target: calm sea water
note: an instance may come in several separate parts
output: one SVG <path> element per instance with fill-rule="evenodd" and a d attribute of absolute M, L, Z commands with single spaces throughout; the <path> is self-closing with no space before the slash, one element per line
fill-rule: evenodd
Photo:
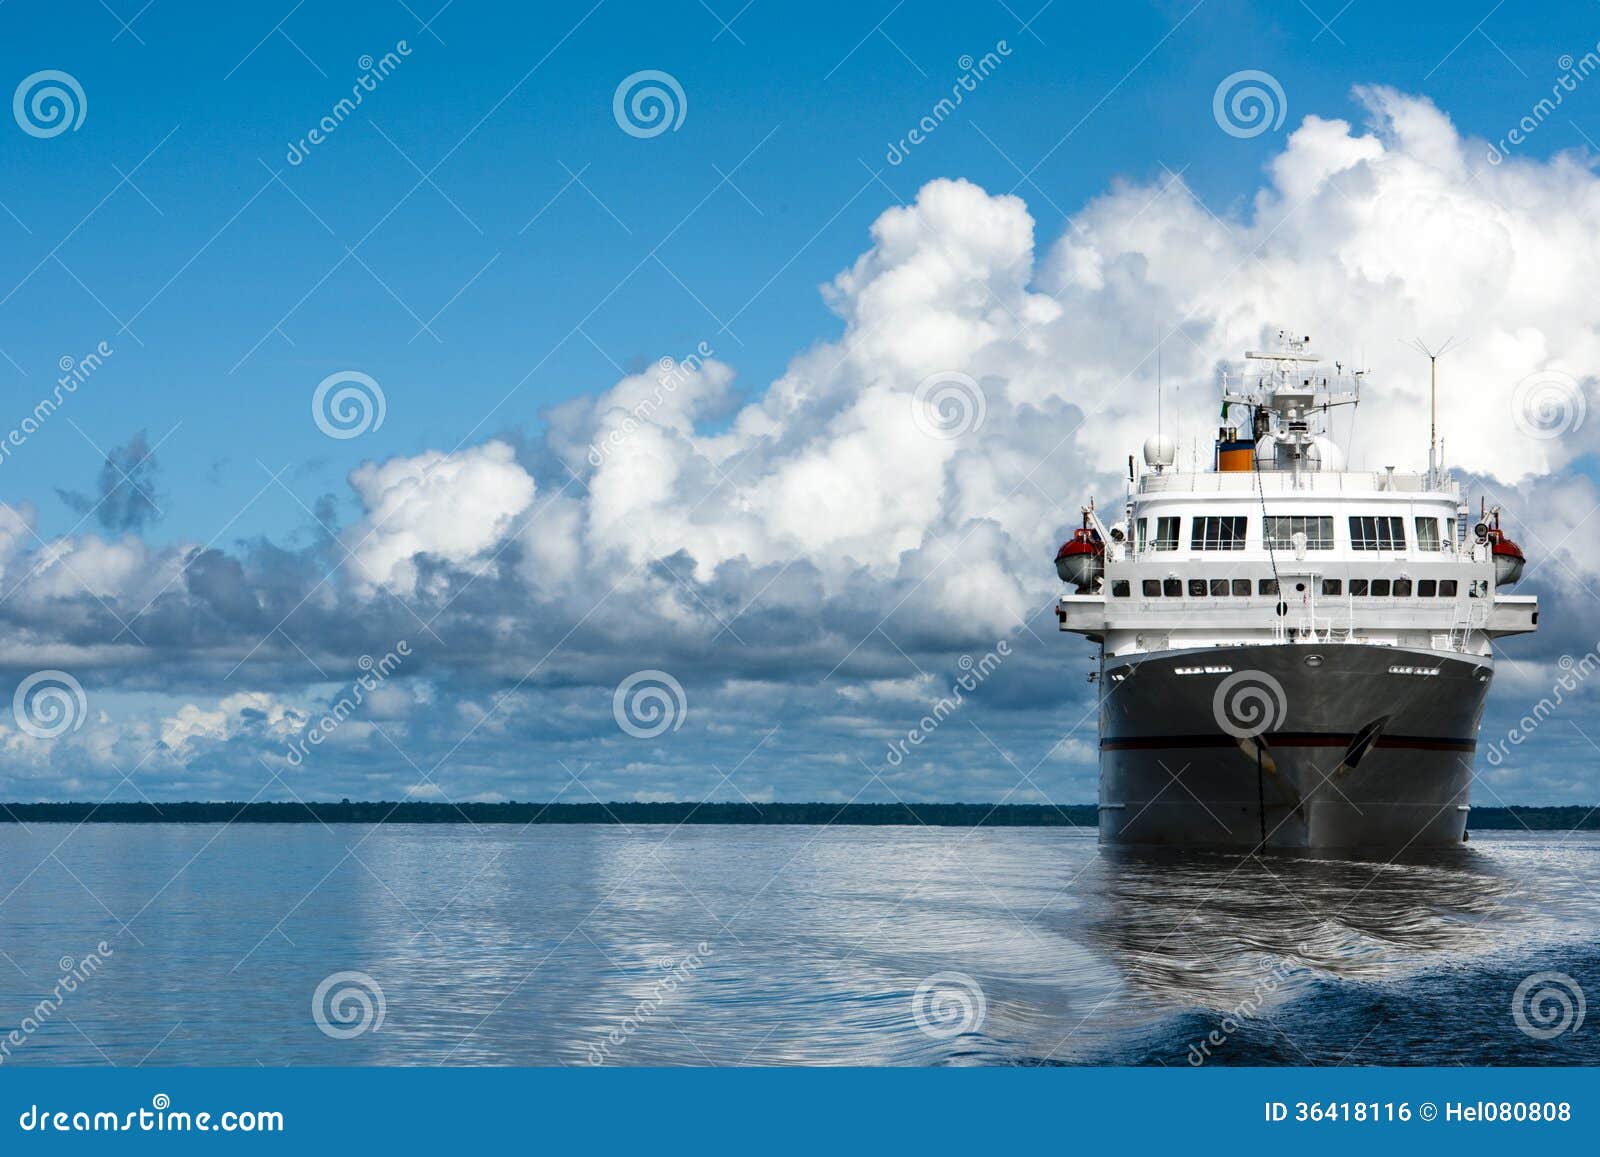
<path fill-rule="evenodd" d="M 1547 1040 L 1523 1031 L 1512 1009 L 1518 987 L 1534 973 L 1559 972 L 1600 998 L 1600 839 L 1593 834 L 1482 833 L 1462 852 L 1401 862 L 1135 854 L 1099 849 L 1091 833 L 1050 829 L 624 827 L 88 826 L 0 825 L 0 1036 L 6 1065 L 883 1064 L 1483 1064 L 1600 1063 L 1600 1009 L 1578 1024 L 1576 997 L 1561 980 L 1534 979 L 1520 1019 Z"/>

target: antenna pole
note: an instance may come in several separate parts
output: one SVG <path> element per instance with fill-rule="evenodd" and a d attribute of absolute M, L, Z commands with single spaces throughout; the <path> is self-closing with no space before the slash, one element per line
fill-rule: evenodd
<path fill-rule="evenodd" d="M 1430 353 L 1430 431 L 1429 472 L 1430 480 L 1436 469 L 1436 441 L 1437 437 L 1436 418 L 1437 389 L 1436 374 L 1437 356 Z"/>
<path fill-rule="evenodd" d="M 1430 359 L 1430 435 L 1428 465 L 1428 484 L 1432 487 L 1437 481 L 1439 465 L 1438 458 L 1437 417 L 1437 360 L 1457 345 L 1453 336 L 1441 346 L 1431 349 L 1419 339 L 1414 339 L 1411 345 Z"/>

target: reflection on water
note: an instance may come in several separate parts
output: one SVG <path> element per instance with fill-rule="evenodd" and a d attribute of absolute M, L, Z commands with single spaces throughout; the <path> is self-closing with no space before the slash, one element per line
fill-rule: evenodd
<path fill-rule="evenodd" d="M 1085 875 L 1084 886 L 1096 895 L 1095 911 L 1083 930 L 1118 962 L 1130 986 L 1152 998 L 1180 1005 L 1200 1002 L 1223 1008 L 1258 982 L 1260 971 L 1286 960 L 1304 968 L 1303 981 L 1315 974 L 1372 979 L 1424 964 L 1441 953 L 1469 954 L 1491 948 L 1508 924 L 1522 918 L 1522 887 L 1490 857 L 1455 848 L 1398 862 L 1284 856 L 1258 857 L 1105 848 Z"/>
<path fill-rule="evenodd" d="M 22 1023 L 57 981 L 62 958 L 81 959 L 103 939 L 113 951 L 103 969 L 0 1061 L 33 1064 L 587 1064 L 1183 1063 L 1187 1045 L 1252 999 L 1222 1063 L 1334 1061 L 1416 1063 L 1591 1060 L 1590 1034 L 1540 1047 L 1515 1030 L 1506 1000 L 1520 978 L 1544 966 L 1594 976 L 1600 841 L 1595 835 L 1484 833 L 1467 849 L 1395 862 L 1099 849 L 1091 833 L 1046 829 L 635 827 L 86 827 L 0 828 L 0 1035 Z M 320 981 L 345 970 L 369 974 L 386 999 L 382 1028 L 342 1040 L 319 1031 L 310 1003 Z M 1451 1017 L 1450 1035 L 1411 1022 Z"/>

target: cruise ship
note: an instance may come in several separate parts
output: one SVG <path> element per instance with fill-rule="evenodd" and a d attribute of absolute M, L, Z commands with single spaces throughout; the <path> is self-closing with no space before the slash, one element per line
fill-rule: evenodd
<path fill-rule="evenodd" d="M 1363 375 L 1312 354 L 1309 338 L 1280 334 L 1275 349 L 1247 353 L 1243 377 L 1222 382 L 1222 417 L 1210 469 L 1179 470 L 1176 440 L 1157 433 L 1143 445 L 1143 471 L 1130 458 L 1125 509 L 1109 527 L 1092 501 L 1057 557 L 1058 575 L 1074 589 L 1058 600 L 1059 627 L 1098 644 L 1100 837 L 1105 843 L 1300 849 L 1417 848 L 1459 844 L 1465 837 L 1477 731 L 1493 673 L 1495 639 L 1537 629 L 1537 598 L 1508 593 L 1524 570 L 1524 555 L 1499 526 L 1499 508 L 1472 511 L 1459 483 L 1442 466 L 1431 426 L 1427 471 L 1351 470 L 1331 434 L 1331 414 L 1358 403 Z"/>

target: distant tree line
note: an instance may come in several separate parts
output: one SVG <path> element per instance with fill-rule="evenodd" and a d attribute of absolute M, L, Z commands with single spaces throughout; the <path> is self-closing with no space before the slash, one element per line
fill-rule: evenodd
<path fill-rule="evenodd" d="M 594 824 L 889 825 L 975 827 L 1096 827 L 1096 805 L 924 803 L 896 804 L 627 802 L 577 804 L 348 801 L 338 802 L 13 803 L 0 805 L 0 822 L 43 823 L 353 823 Z M 1474 807 L 1469 816 L 1470 830 L 1600 830 L 1600 810 L 1579 806 L 1562 807 Z"/>

